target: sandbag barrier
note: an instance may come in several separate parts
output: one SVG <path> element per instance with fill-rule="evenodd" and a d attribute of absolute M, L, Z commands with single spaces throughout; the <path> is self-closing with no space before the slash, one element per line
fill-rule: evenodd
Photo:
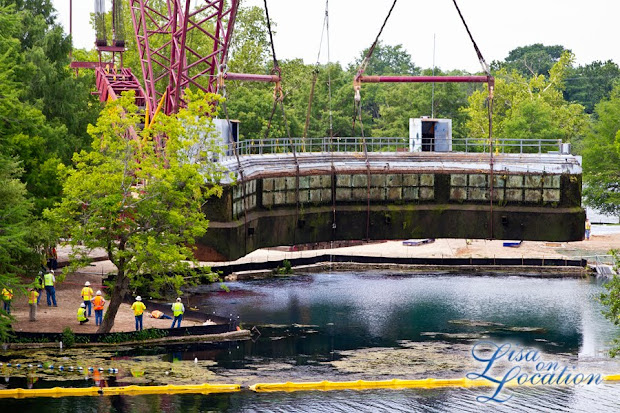
<path fill-rule="evenodd" d="M 0 389 L 0 398 L 62 397 L 73 396 L 93 396 L 163 394 L 204 394 L 234 392 L 242 390 L 242 386 L 238 384 L 210 384 L 206 383 L 197 385 L 177 385 L 143 386 L 134 385 L 117 387 L 64 388 L 60 387 L 36 389 Z M 476 387 L 493 386 L 494 384 L 486 380 L 471 380 L 466 378 L 448 379 L 429 379 L 406 380 L 400 379 L 373 381 L 362 380 L 335 382 L 330 381 L 310 382 L 260 383 L 249 386 L 249 390 L 256 392 L 275 392 L 345 390 L 385 389 L 426 388 L 424 389 L 455 387 Z M 620 382 L 620 374 L 603 376 L 604 382 Z"/>

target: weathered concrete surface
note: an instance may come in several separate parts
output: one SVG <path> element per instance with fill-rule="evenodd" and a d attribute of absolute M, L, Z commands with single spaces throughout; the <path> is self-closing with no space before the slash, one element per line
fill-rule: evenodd
<path fill-rule="evenodd" d="M 484 154 L 426 153 L 421 154 L 401 153 L 369 154 L 368 158 L 355 154 L 304 154 L 295 160 L 292 156 L 248 157 L 238 164 L 228 165 L 234 174 L 242 170 L 245 180 L 235 185 L 225 185 L 222 198 L 210 200 L 204 210 L 210 221 L 210 227 L 197 252 L 199 259 L 212 261 L 238 258 L 258 248 L 325 241 L 366 239 L 373 240 L 419 238 L 460 238 L 565 241 L 582 240 L 586 212 L 581 207 L 581 167 L 578 159 L 569 155 L 503 155 L 496 158 L 492 176 Z"/>

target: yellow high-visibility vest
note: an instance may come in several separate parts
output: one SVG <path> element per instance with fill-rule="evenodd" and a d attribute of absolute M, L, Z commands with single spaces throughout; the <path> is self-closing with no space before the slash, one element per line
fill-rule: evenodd
<path fill-rule="evenodd" d="M 176 302 L 172 304 L 173 315 L 176 317 L 182 314 L 183 314 L 183 304 L 179 302 Z"/>
<path fill-rule="evenodd" d="M 11 301 L 13 298 L 13 293 L 11 289 L 9 289 L 3 288 L 2 293 L 2 299 L 5 301 Z"/>
<path fill-rule="evenodd" d="M 54 284 L 54 278 L 53 274 L 49 273 L 46 273 L 44 276 L 44 286 L 53 286 Z"/>
<path fill-rule="evenodd" d="M 29 298 L 28 303 L 31 304 L 36 304 L 39 293 L 35 290 L 31 290 L 33 291 L 30 291 L 28 296 Z"/>
<path fill-rule="evenodd" d="M 81 322 L 81 321 L 85 321 L 87 318 L 85 317 L 85 313 L 86 309 L 84 307 L 80 307 L 78 310 L 77 315 L 77 320 Z"/>
<path fill-rule="evenodd" d="M 145 304 L 140 301 L 136 301 L 132 304 L 131 308 L 134 312 L 135 317 L 136 316 L 139 316 L 143 314 L 143 313 L 146 308 Z"/>
<path fill-rule="evenodd" d="M 85 286 L 81 291 L 81 295 L 84 301 L 90 301 L 92 298 L 94 294 L 94 293 L 91 287 L 89 287 Z"/>

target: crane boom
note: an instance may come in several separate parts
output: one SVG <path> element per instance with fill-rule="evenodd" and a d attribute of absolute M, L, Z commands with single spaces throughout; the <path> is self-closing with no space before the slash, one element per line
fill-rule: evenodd
<path fill-rule="evenodd" d="M 235 21 L 239 0 L 204 0 L 203 4 L 191 11 L 190 0 L 168 0 L 164 2 L 153 0 L 129 0 L 130 10 L 143 77 L 143 83 L 149 107 L 154 109 L 162 96 L 166 95 L 163 110 L 167 114 L 176 112 L 184 104 L 182 94 L 183 89 L 189 86 L 195 87 L 207 92 L 216 92 L 217 84 L 217 76 L 220 66 L 225 63 Z"/>

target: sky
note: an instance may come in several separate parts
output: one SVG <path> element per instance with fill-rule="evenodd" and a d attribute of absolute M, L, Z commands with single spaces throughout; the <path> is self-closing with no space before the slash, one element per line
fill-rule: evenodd
<path fill-rule="evenodd" d="M 456 0 L 476 42 L 486 61 L 504 60 L 510 51 L 517 47 L 538 43 L 546 45 L 561 45 L 575 53 L 577 64 L 587 64 L 596 60 L 613 60 L 620 65 L 620 26 L 616 23 L 620 12 L 620 0 Z M 412 57 L 414 64 L 423 68 L 437 67 L 443 70 L 461 69 L 477 73 L 481 68 L 472 44 L 451 0 L 399 0 L 380 38 L 386 45 L 401 45 Z M 350 63 L 372 44 L 392 4 L 392 0 L 329 0 L 329 18 L 330 62 L 339 62 L 344 66 Z M 278 59 L 302 58 L 306 64 L 316 63 L 325 13 L 325 0 L 267 0 L 270 18 L 277 24 L 274 42 Z M 89 25 L 89 13 L 94 12 L 94 0 L 73 0 L 73 16 L 74 42 L 77 48 L 91 48 L 94 43 L 94 33 Z M 69 0 L 53 0 L 60 21 L 69 32 Z M 263 6 L 263 0 L 242 0 L 241 6 Z M 328 61 L 326 40 L 324 40 L 319 61 L 324 64 Z"/>

